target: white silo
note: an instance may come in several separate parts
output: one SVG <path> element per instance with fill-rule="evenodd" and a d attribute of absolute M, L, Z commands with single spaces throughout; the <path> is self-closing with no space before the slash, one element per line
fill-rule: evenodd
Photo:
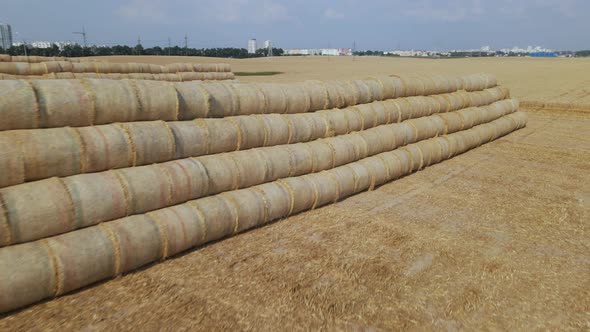
<path fill-rule="evenodd" d="M 250 39 L 248 42 L 248 47 L 247 49 L 249 54 L 255 54 L 258 47 L 257 48 L 257 43 L 256 39 Z"/>

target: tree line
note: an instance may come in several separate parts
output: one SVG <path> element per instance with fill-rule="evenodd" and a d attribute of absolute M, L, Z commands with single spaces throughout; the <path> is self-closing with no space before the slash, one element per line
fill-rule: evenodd
<path fill-rule="evenodd" d="M 177 46 L 164 48 L 157 46 L 148 48 L 144 48 L 141 44 L 132 47 L 125 45 L 103 46 L 96 46 L 84 47 L 78 44 L 66 45 L 60 48 L 56 44 L 52 44 L 50 48 L 40 48 L 27 45 L 13 46 L 6 50 L 0 48 L 0 53 L 4 53 L 12 55 L 22 55 L 76 57 L 95 56 L 124 55 L 133 55 L 184 56 L 197 56 L 227 58 L 250 58 L 263 57 L 267 56 L 268 49 L 258 49 L 255 54 L 249 54 L 245 48 L 185 48 Z M 284 50 L 280 48 L 272 48 L 272 56 L 283 56 Z"/>

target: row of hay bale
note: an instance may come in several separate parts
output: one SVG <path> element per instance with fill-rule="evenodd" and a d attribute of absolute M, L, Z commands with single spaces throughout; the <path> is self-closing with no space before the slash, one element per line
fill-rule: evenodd
<path fill-rule="evenodd" d="M 137 166 L 179 159 L 259 147 L 305 142 L 327 137 L 342 135 L 382 125 L 435 114 L 455 111 L 464 108 L 485 106 L 510 97 L 505 87 L 494 87 L 483 91 L 467 92 L 462 91 L 445 94 L 391 99 L 339 109 L 323 110 L 309 113 L 248 115 L 214 119 L 210 118 L 193 121 L 154 121 L 119 123 L 95 126 L 0 131 L 0 188 L 21 183 L 57 176 L 64 176 Z M 462 112 L 456 114 L 461 117 Z"/>
<path fill-rule="evenodd" d="M 98 79 L 52 80 L 12 80 L 0 81 L 0 130 L 47 128 L 70 126 L 77 127 L 123 122 L 162 120 L 166 121 L 189 120 L 200 118 L 273 113 L 303 113 L 326 109 L 338 108 L 394 98 L 455 92 L 459 90 L 478 91 L 496 86 L 496 79 L 492 75 L 479 74 L 462 77 L 449 78 L 440 76 L 426 77 L 384 77 L 347 81 L 307 81 L 302 83 L 282 84 L 225 83 L 173 82 L 138 80 L 102 80 Z"/>
<path fill-rule="evenodd" d="M 429 138 L 465 130 L 515 112 L 519 105 L 513 100 L 504 100 L 479 108 L 474 107 L 457 111 L 410 119 L 400 123 L 382 125 L 352 133 L 325 138 L 303 143 L 289 144 L 182 159 L 137 167 L 42 180 L 0 189 L 3 204 L 0 208 L 0 221 L 4 218 L 5 227 L 0 238 L 0 247 L 40 239 L 94 225 L 103 222 L 179 204 L 198 198 L 248 187 L 284 178 L 323 171 Z"/>
<path fill-rule="evenodd" d="M 48 62 L 33 63 L 25 62 L 0 62 L 0 73 L 12 75 L 35 75 L 39 76 L 52 73 L 62 73 L 66 72 L 77 73 L 95 73 L 106 74 L 115 73 L 122 74 L 139 73 L 160 74 L 184 72 L 231 72 L 231 68 L 229 64 L 223 63 L 177 63 L 161 66 L 161 65 L 142 63 L 121 63 L 90 61 L 81 62 L 63 61 L 50 61 Z"/>
<path fill-rule="evenodd" d="M 90 61 L 94 61 L 87 58 L 79 58 L 57 57 L 35 56 L 12 56 L 8 54 L 0 54 L 0 62 L 19 62 L 38 63 L 43 62 L 62 61 L 79 62 Z"/>
<path fill-rule="evenodd" d="M 55 73 L 45 74 L 41 76 L 31 75 L 30 76 L 18 75 L 0 74 L 0 80 L 18 80 L 27 79 L 31 80 L 46 79 L 81 79 L 85 78 L 108 79 L 114 80 L 129 79 L 151 80 L 160 81 L 179 82 L 200 80 L 204 81 L 211 80 L 231 80 L 235 79 L 234 73 L 230 72 L 182 72 L 162 74 L 140 73 L 121 74 L 117 73 L 110 73 L 106 74 L 96 73 L 82 73 L 61 72 Z"/>
<path fill-rule="evenodd" d="M 388 139 L 381 139 L 382 144 L 391 150 L 321 172 L 285 178 L 248 188 L 221 193 L 143 214 L 123 218 L 33 242 L 0 248 L 0 312 L 5 312 L 84 287 L 98 281 L 114 277 L 153 262 L 162 260 L 191 248 L 238 233 L 280 218 L 335 202 L 346 197 L 388 182 L 464 152 L 514 131 L 526 125 L 526 116 L 522 113 L 513 113 L 480 125 L 454 133 L 420 141 L 397 149 L 398 136 L 427 138 L 417 123 L 397 131 L 381 131 L 371 139 L 380 140 L 378 135 L 387 135 Z M 60 209 L 52 216 L 56 222 L 76 230 L 78 220 L 67 219 L 68 211 Z M 254 164 L 245 164 L 242 172 L 256 174 L 262 166 Z M 340 142 L 343 153 L 357 155 L 357 151 Z M 171 191 L 161 190 L 163 198 L 169 197 Z M 431 124 L 424 124 L 425 132 L 431 132 Z M 334 152 L 327 149 L 321 155 L 329 156 Z M 219 174 L 217 180 L 223 180 L 230 176 Z M 193 186 L 188 183 L 181 189 L 186 191 Z M 195 185 L 195 191 L 203 191 L 202 186 Z M 373 145 L 366 144 L 364 149 L 372 149 Z M 358 156 L 368 156 L 368 153 L 359 152 Z M 126 201 L 122 194 L 120 202 Z M 439 129 L 432 131 L 442 134 Z M 83 190 L 90 190 L 90 185 Z"/>

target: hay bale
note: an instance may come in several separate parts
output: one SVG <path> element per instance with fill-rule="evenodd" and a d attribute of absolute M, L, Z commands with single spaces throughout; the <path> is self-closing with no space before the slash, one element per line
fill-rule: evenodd
<path fill-rule="evenodd" d="M 57 274 L 55 273 L 51 259 L 44 243 L 39 242 L 20 245 L 0 249 L 0 292 L 0 312 L 5 312 L 16 309 L 41 300 L 55 296 L 55 288 Z"/>
<path fill-rule="evenodd" d="M 219 83 L 211 83 L 209 84 L 204 84 L 203 87 L 206 90 L 210 97 L 210 106 L 209 117 L 221 117 L 230 116 L 235 114 L 239 111 L 239 107 L 238 100 L 232 93 L 227 84 Z"/>
<path fill-rule="evenodd" d="M 346 101 L 344 97 L 346 92 L 342 85 L 340 85 L 333 81 L 326 81 L 328 82 L 323 82 L 327 92 L 328 96 L 328 103 L 325 109 L 340 108 L 346 106 Z"/>
<path fill-rule="evenodd" d="M 287 108 L 288 104 L 286 95 L 281 85 L 275 84 L 266 84 L 255 84 L 261 91 L 264 96 L 265 102 L 265 107 L 266 113 L 278 113 L 282 114 L 287 112 Z"/>
<path fill-rule="evenodd" d="M 310 111 L 322 110 L 328 108 L 330 102 L 328 93 L 327 89 L 325 85 L 322 81 L 317 81 L 308 80 L 303 83 L 303 87 L 309 97 L 310 103 Z"/>
<path fill-rule="evenodd" d="M 135 90 L 136 95 L 140 105 L 139 112 L 134 120 L 135 121 L 161 120 L 168 121 L 178 120 L 179 104 L 176 91 L 172 83 L 164 82 L 157 82 L 141 80 L 137 80 L 135 81 L 130 81 Z"/>
<path fill-rule="evenodd" d="M 46 241 L 8 247 L 0 250 L 0 285 L 2 292 L 0 311 L 5 312 L 36 301 L 78 288 L 99 280 L 123 273 L 168 256 L 176 250 L 169 243 L 178 243 L 178 248 L 185 248 L 225 237 L 272 220 L 272 216 L 282 217 L 331 203 L 348 195 L 375 187 L 443 159 L 444 149 L 438 149 L 433 140 L 455 150 L 445 155 L 454 155 L 482 143 L 477 138 L 482 127 L 475 128 L 447 136 L 419 142 L 404 148 L 382 154 L 329 171 L 316 174 L 289 178 L 273 183 L 205 198 L 189 202 L 181 207 L 170 208 L 150 214 L 128 217 L 97 226 L 51 238 Z M 484 125 L 495 129 L 497 138 L 523 126 L 526 122 L 526 116 L 517 112 Z M 175 229 L 179 235 L 181 215 L 195 221 L 192 227 L 195 235 L 188 241 L 177 238 L 172 241 L 168 229 Z M 102 259 L 97 262 L 95 255 Z M 54 277 L 61 276 L 61 281 Z M 18 260 L 21 264 L 13 264 Z M 460 144 L 449 143 L 455 141 Z"/>
<path fill-rule="evenodd" d="M 18 75 L 17 63 L 13 62 L 0 62 L 0 73 L 11 75 Z"/>
<path fill-rule="evenodd" d="M 138 114 L 141 108 L 135 88 L 131 81 L 123 80 L 119 81 L 111 80 L 86 79 L 84 83 L 92 97 L 94 109 L 94 124 L 106 124 L 116 122 L 126 122 L 138 120 Z"/>
<path fill-rule="evenodd" d="M 39 128 L 39 110 L 35 91 L 29 82 L 22 80 L 8 81 L 4 80 L 0 82 L 0 117 L 3 121 L 0 121 L 0 130 L 4 130 L 30 128 Z"/>
<path fill-rule="evenodd" d="M 83 81 L 75 80 L 37 80 L 31 82 L 36 93 L 39 106 L 39 127 L 47 128 L 51 127 L 74 126 L 85 126 L 92 125 L 94 120 L 93 99 L 86 87 Z"/>
<path fill-rule="evenodd" d="M 365 81 L 361 80 L 352 80 L 350 83 L 358 93 L 357 105 L 358 104 L 365 104 L 369 103 L 373 101 L 373 98 L 372 91 Z"/>
<path fill-rule="evenodd" d="M 287 101 L 287 108 L 286 112 L 291 114 L 296 113 L 305 113 L 311 111 L 311 102 L 310 97 L 305 89 L 303 84 L 299 83 L 293 84 L 280 84 Z"/>
<path fill-rule="evenodd" d="M 160 121 L 151 121 L 147 122 L 142 122 L 122 123 L 118 124 L 126 134 L 129 140 L 134 154 L 132 166 L 139 165 L 143 165 L 171 160 L 175 155 L 175 140 L 172 132 L 166 122 Z M 158 139 L 153 139 L 155 137 Z"/>
<path fill-rule="evenodd" d="M 231 93 L 237 100 L 238 107 L 236 113 L 232 113 L 231 115 L 242 115 L 257 114 L 264 113 L 266 108 L 265 96 L 259 88 L 255 85 L 249 84 L 239 84 L 230 84 L 226 85 L 230 88 Z"/>
<path fill-rule="evenodd" d="M 25 181 L 25 161 L 23 160 L 23 156 L 21 152 L 21 142 L 15 139 L 19 137 L 16 132 L 0 132 L 0 188 L 22 183 Z M 1 198 L 0 200 L 0 205 L 2 205 Z M 2 223 L 0 221 L 0 228 Z M 2 240 L 0 237 L 0 243 Z"/>
<path fill-rule="evenodd" d="M 174 86 L 176 90 L 179 104 L 179 113 L 178 120 L 188 120 L 198 118 L 206 117 L 209 115 L 211 102 L 211 96 L 203 86 L 202 83 L 188 82 L 186 83 L 175 83 Z"/>
<path fill-rule="evenodd" d="M 18 185 L 0 189 L 0 194 L 4 205 L 7 220 L 9 220 L 11 244 L 27 242 L 46 237 L 48 235 L 58 234 L 76 229 L 75 215 L 70 196 L 62 180 L 54 178 Z"/>

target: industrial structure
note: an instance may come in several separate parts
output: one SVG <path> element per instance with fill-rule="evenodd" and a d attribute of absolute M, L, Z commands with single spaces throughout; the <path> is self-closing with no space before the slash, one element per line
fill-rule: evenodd
<path fill-rule="evenodd" d="M 10 48 L 12 46 L 13 42 L 12 32 L 11 27 L 9 24 L 0 23 L 0 38 L 1 36 L 0 45 L 1 47 L 6 50 Z"/>
<path fill-rule="evenodd" d="M 250 39 L 248 42 L 248 47 L 247 49 L 249 54 L 255 54 L 258 48 L 257 45 L 257 40 L 255 39 Z"/>

